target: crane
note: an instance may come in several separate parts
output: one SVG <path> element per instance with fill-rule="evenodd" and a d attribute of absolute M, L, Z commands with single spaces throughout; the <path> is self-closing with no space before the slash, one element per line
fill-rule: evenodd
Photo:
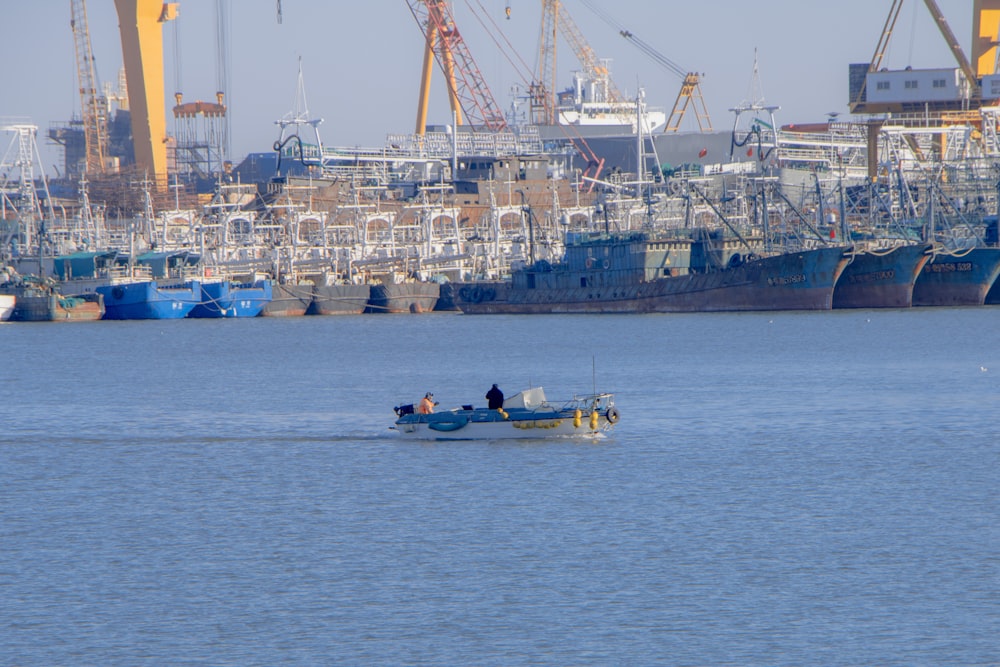
<path fill-rule="evenodd" d="M 1000 37 L 1000 0 L 975 0 L 973 14 L 973 33 L 972 62 L 980 77 L 997 73 L 997 60 L 1000 56 L 1000 52 L 997 48 Z"/>
<path fill-rule="evenodd" d="M 710 116 L 700 89 L 701 74 L 685 69 L 665 56 L 648 43 L 637 36 L 618 22 L 608 13 L 589 0 L 582 0 L 585 6 L 607 24 L 617 30 L 619 34 L 659 65 L 680 78 L 682 83 L 670 115 L 664 127 L 664 133 L 677 132 L 689 108 L 693 109 L 700 131 L 705 132 L 713 132 Z"/>
<path fill-rule="evenodd" d="M 446 0 L 406 0 L 413 16 L 425 37 L 425 46 L 421 84 L 416 123 L 416 134 L 423 135 L 426 128 L 432 68 L 435 59 L 444 74 L 448 88 L 451 109 L 458 125 L 464 124 L 463 112 L 471 124 L 493 131 L 507 130 L 506 119 L 494 98 L 460 33 Z"/>
<path fill-rule="evenodd" d="M 701 92 L 700 84 L 702 75 L 696 72 L 687 71 L 665 56 L 629 30 L 619 29 L 620 34 L 661 66 L 682 79 L 682 84 L 667 122 L 664 128 L 664 133 L 679 132 L 681 124 L 689 107 L 693 109 L 700 132 L 712 132 L 713 130 L 709 113 Z"/>
<path fill-rule="evenodd" d="M 974 87 L 974 96 L 977 96 L 979 88 L 977 71 L 973 68 L 947 21 L 935 0 L 925 0 L 926 5 L 959 65 L 969 82 Z"/>
<path fill-rule="evenodd" d="M 136 164 L 160 187 L 166 187 L 167 167 L 165 94 L 164 89 L 163 46 L 162 24 L 177 17 L 177 3 L 158 0 L 114 0 L 118 17 L 129 98 Z"/>
<path fill-rule="evenodd" d="M 980 72 L 983 68 L 984 46 L 980 38 L 981 18 L 987 10 L 983 8 L 984 4 L 997 4 L 984 0 L 976 0 L 974 4 L 975 18 L 974 51 L 977 55 L 977 69 L 973 67 L 949 25 L 943 13 L 935 0 L 923 0 L 971 88 L 971 98 L 980 99 Z M 871 73 L 880 71 L 890 41 L 903 4 L 903 0 L 893 0 L 878 43 L 867 71 Z M 866 82 L 862 82 L 850 106 L 852 113 L 875 110 L 866 108 Z M 995 24 L 999 14 L 990 12 Z"/>
<path fill-rule="evenodd" d="M 106 133 L 106 116 L 105 105 L 98 93 L 99 87 L 90 37 L 85 0 L 71 0 L 71 24 L 74 40 L 85 144 L 85 155 L 84 172 L 91 174 L 102 174 L 105 168 L 105 154 L 107 146 Z"/>
<path fill-rule="evenodd" d="M 607 66 L 596 54 L 560 0 L 543 0 L 543 11 L 539 44 L 539 84 L 548 97 L 544 105 L 547 124 L 554 124 L 556 104 L 555 96 L 556 82 L 556 44 L 557 30 L 563 34 L 589 80 L 600 85 L 600 101 L 614 103 L 623 102 L 623 97 L 612 80 Z"/>

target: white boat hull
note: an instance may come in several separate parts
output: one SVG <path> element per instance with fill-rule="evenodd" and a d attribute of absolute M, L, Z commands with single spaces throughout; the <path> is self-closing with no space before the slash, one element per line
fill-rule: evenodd
<path fill-rule="evenodd" d="M 0 295 L 0 321 L 7 321 L 12 317 L 16 302 L 16 297 L 13 295 L 5 295 Z"/>

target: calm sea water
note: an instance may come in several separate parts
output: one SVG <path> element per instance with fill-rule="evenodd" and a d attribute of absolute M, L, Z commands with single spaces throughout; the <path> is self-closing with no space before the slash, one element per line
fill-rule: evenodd
<path fill-rule="evenodd" d="M 474 317 L 457 315 L 0 325 L 0 664 L 9 665 L 403 665 L 983 665 L 1000 663 L 1000 310 L 987 308 L 794 314 Z M 391 430 L 392 406 L 433 391 L 443 407 L 476 402 L 495 381 L 509 394 L 533 384 L 555 399 L 594 388 L 616 391 L 622 419 L 611 436 L 595 441 L 417 443 L 399 440 Z"/>

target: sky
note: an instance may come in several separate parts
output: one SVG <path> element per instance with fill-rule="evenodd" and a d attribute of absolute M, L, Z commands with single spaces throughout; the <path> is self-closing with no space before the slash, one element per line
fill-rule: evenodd
<path fill-rule="evenodd" d="M 268 151 L 279 133 L 275 121 L 293 110 L 300 57 L 310 115 L 325 120 L 319 129 L 326 145 L 381 147 L 389 133 L 413 133 L 420 80 L 423 38 L 405 0 L 282 0 L 279 24 L 276 0 L 221 0 L 229 19 L 228 97 L 234 161 L 251 152 Z M 831 112 L 847 113 L 847 65 L 870 62 L 892 1 L 883 0 L 591 0 L 619 24 L 684 69 L 703 73 L 702 91 L 716 130 L 732 125 L 731 108 L 749 99 L 755 52 L 765 103 L 781 107 L 776 118 L 782 123 L 820 122 Z M 62 167 L 60 153 L 44 138 L 49 126 L 80 115 L 69 0 L 0 0 L 0 119 L 28 119 L 39 127 L 39 142 L 47 175 Z M 510 108 L 512 86 L 524 86 L 524 72 L 536 70 L 541 0 L 454 0 L 454 13 L 463 38 L 501 109 Z M 180 0 L 179 19 L 164 31 L 165 89 L 168 107 L 178 86 L 186 101 L 213 100 L 218 78 L 215 18 L 219 0 Z M 564 6 L 598 57 L 609 59 L 613 79 L 622 92 L 632 97 L 641 86 L 649 104 L 670 109 L 680 87 L 681 79 L 656 63 L 578 0 L 563 0 Z M 952 67 L 956 64 L 922 2 L 911 0 L 902 9 L 884 65 L 894 69 Z M 122 61 L 115 0 L 86 0 L 99 81 L 115 81 Z M 968 55 L 971 42 L 972 0 L 939 0 L 939 5 Z M 441 73 L 435 72 L 428 122 L 442 125 L 451 122 Z M 559 88 L 569 85 L 577 63 L 567 42 L 558 42 Z M 10 138 L 0 136 L 0 150 L 6 150 Z M 477 16 L 487 15 L 486 30 Z"/>

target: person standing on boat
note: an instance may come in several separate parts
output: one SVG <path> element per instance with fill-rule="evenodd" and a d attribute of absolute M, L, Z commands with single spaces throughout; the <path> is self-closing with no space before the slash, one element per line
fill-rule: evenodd
<path fill-rule="evenodd" d="M 417 410 L 419 414 L 433 414 L 434 406 L 438 404 L 433 401 L 433 394 L 428 391 L 420 403 Z"/>
<path fill-rule="evenodd" d="M 488 401 L 488 409 L 500 409 L 503 407 L 504 395 L 502 391 L 498 388 L 497 384 L 493 384 L 491 389 L 486 393 L 485 397 Z"/>

